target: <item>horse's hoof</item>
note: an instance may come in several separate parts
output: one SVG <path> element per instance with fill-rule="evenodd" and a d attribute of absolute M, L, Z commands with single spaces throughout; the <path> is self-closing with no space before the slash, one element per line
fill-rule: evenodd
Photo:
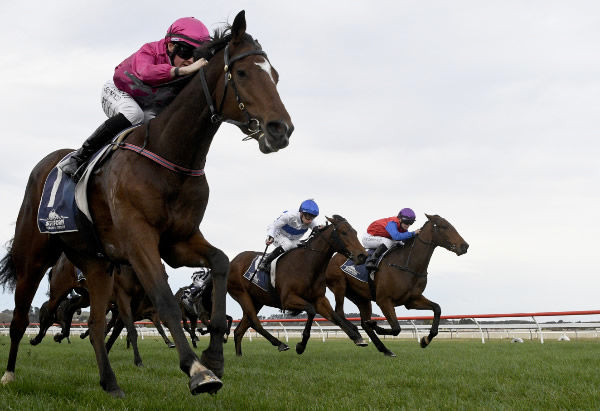
<path fill-rule="evenodd" d="M 30 344 L 34 346 L 39 344 L 41 342 L 36 339 L 30 339 Z"/>
<path fill-rule="evenodd" d="M 281 352 L 289 350 L 289 346 L 287 344 L 283 343 L 281 343 L 278 347 L 278 351 Z"/>
<path fill-rule="evenodd" d="M 223 385 L 222 381 L 218 378 L 210 371 L 206 369 L 206 371 L 199 372 L 190 378 L 189 389 L 190 387 L 190 392 L 194 395 L 205 393 L 213 394 L 217 392 Z"/>
<path fill-rule="evenodd" d="M 384 355 L 388 357 L 396 357 L 396 354 L 388 350 L 389 351 L 384 352 Z"/>
<path fill-rule="evenodd" d="M 173 343 L 169 343 L 171 344 L 168 344 L 168 348 L 174 348 L 177 346 Z"/>
<path fill-rule="evenodd" d="M 296 346 L 296 350 L 297 354 L 302 354 L 305 350 L 306 346 L 301 344 L 302 343 L 298 343 Z"/>
<path fill-rule="evenodd" d="M 208 353 L 207 355 L 208 350 L 204 350 L 202 354 L 200 361 L 202 365 L 203 365 L 213 372 L 218 378 L 222 378 L 224 374 L 224 361 L 223 357 L 217 358 L 211 357 Z"/>
<path fill-rule="evenodd" d="M 15 381 L 15 373 L 13 372 L 6 371 L 3 376 L 0 382 L 1 383 L 4 385 L 8 384 L 14 381 Z"/>
<path fill-rule="evenodd" d="M 368 346 L 368 342 L 366 342 L 362 337 L 354 341 L 355 345 L 360 347 L 364 347 Z"/>
<path fill-rule="evenodd" d="M 429 341 L 427 337 L 422 337 L 421 341 L 420 339 L 420 344 L 421 348 L 425 348 L 429 345 Z"/>
<path fill-rule="evenodd" d="M 135 364 L 138 368 L 142 368 L 144 367 L 143 362 L 138 362 L 140 363 L 135 363 Z"/>
<path fill-rule="evenodd" d="M 125 398 L 125 394 L 120 388 L 115 390 L 109 391 L 106 392 L 114 398 Z"/>

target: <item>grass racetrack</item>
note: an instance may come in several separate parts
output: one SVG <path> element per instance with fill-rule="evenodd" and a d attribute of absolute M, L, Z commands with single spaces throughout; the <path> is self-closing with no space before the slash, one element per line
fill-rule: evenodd
<path fill-rule="evenodd" d="M 89 341 L 72 336 L 72 344 L 57 344 L 48 335 L 41 344 L 33 348 L 25 337 L 21 345 L 16 370 L 16 382 L 0 387 L 0 408 L 15 410 L 77 410 L 86 409 L 127 410 L 150 409 L 154 410 L 241 409 L 261 410 L 268 409 L 432 409 L 600 409 L 600 340 L 580 340 L 567 342 L 547 341 L 543 344 L 536 340 L 514 345 L 507 340 L 492 340 L 482 344 L 480 340 L 435 340 L 427 349 L 421 349 L 416 341 L 385 339 L 386 345 L 397 354 L 396 358 L 385 357 L 372 346 L 360 348 L 347 339 L 311 339 L 304 354 L 299 355 L 293 350 L 297 341 L 290 339 L 290 351 L 280 353 L 262 338 L 243 341 L 243 357 L 235 357 L 232 337 L 225 347 L 225 367 L 224 386 L 214 397 L 206 394 L 192 396 L 188 390 L 188 378 L 179 370 L 176 350 L 167 348 L 160 339 L 147 337 L 139 342 L 144 368 L 135 367 L 131 350 L 125 349 L 125 339 L 119 339 L 109 355 L 119 383 L 126 395 L 126 399 L 113 399 L 101 390 L 93 351 Z M 10 342 L 9 337 L 0 336 L 0 367 L 4 372 Z M 202 338 L 197 353 L 201 353 L 209 340 Z"/>

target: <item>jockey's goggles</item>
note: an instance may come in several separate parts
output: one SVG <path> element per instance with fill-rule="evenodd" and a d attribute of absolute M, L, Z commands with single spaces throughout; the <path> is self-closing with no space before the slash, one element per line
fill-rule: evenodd
<path fill-rule="evenodd" d="M 312 214 L 306 213 L 302 213 L 302 215 L 303 215 L 305 219 L 309 220 L 313 220 L 316 216 Z"/>
<path fill-rule="evenodd" d="M 413 224 L 415 220 L 411 219 L 403 219 L 400 221 L 404 224 L 410 225 L 409 226 Z"/>
<path fill-rule="evenodd" d="M 187 60 L 193 57 L 194 49 L 195 48 L 185 43 L 178 43 L 175 43 L 175 47 L 176 46 L 174 51 L 176 55 L 185 60 Z"/>

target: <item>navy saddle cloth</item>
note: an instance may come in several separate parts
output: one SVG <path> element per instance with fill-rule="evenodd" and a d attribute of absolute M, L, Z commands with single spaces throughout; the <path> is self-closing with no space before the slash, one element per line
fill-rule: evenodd
<path fill-rule="evenodd" d="M 368 282 L 369 278 L 369 273 L 364 264 L 359 265 L 355 265 L 351 259 L 347 259 L 340 267 L 342 271 L 351 276 L 362 282 Z M 369 257 L 376 250 L 374 249 L 367 249 L 368 255 Z"/>
<path fill-rule="evenodd" d="M 75 203 L 74 194 L 76 185 L 71 178 L 66 175 L 56 167 L 51 170 L 46 180 L 38 211 L 38 227 L 41 233 L 61 233 L 78 231 L 75 216 L 78 211 Z"/>
<path fill-rule="evenodd" d="M 272 289 L 270 282 L 270 273 L 263 271 L 256 271 L 252 282 L 264 291 L 268 292 Z M 256 269 L 256 266 L 260 263 L 262 255 L 257 255 L 253 260 L 249 267 L 243 275 L 243 277 L 249 280 L 252 276 Z"/>

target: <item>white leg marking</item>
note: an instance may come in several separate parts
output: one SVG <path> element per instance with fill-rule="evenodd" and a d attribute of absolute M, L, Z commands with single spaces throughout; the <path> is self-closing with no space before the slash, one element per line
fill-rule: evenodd
<path fill-rule="evenodd" d="M 1 382 L 4 386 L 5 385 L 11 382 L 15 381 L 15 373 L 6 371 L 3 376 L 1 380 Z"/>
<path fill-rule="evenodd" d="M 190 369 L 190 377 L 191 377 L 200 372 L 206 371 L 208 369 L 202 365 L 199 361 L 194 361 Z"/>

